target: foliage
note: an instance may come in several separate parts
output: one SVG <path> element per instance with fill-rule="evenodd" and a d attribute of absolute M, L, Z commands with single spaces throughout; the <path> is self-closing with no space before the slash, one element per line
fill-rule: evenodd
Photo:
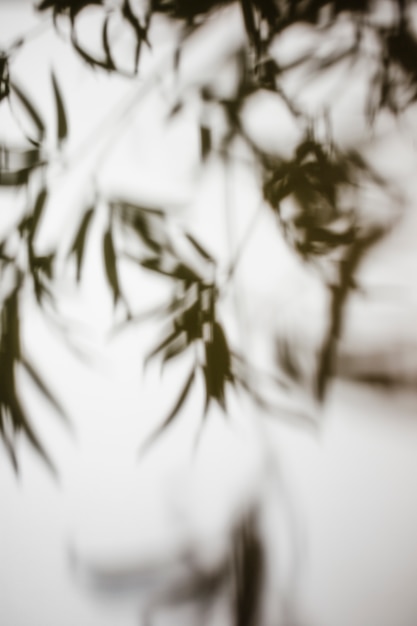
<path fill-rule="evenodd" d="M 352 68 L 358 59 L 371 55 L 375 71 L 369 87 L 367 114 L 371 124 L 384 109 L 398 115 L 417 99 L 417 74 L 414 60 L 417 43 L 411 20 L 411 4 L 401 0 L 391 0 L 392 19 L 383 21 L 378 16 L 377 4 L 362 0 L 307 1 L 241 0 L 237 3 L 225 0 L 151 0 L 142 2 L 91 0 L 44 0 L 36 5 L 40 14 L 48 13 L 58 31 L 63 23 L 69 24 L 70 46 L 93 69 L 124 75 L 132 81 L 140 80 L 142 46 L 152 51 L 151 26 L 161 14 L 181 31 L 172 66 L 177 72 L 186 40 L 228 4 L 239 4 L 246 33 L 246 43 L 233 55 L 238 77 L 234 90 L 226 97 L 216 92 L 210 81 L 195 84 L 202 105 L 223 111 L 228 127 L 220 142 L 213 141 L 211 125 L 200 123 L 201 167 L 205 167 L 213 155 L 228 162 L 235 142 L 241 142 L 253 157 L 265 203 L 277 218 L 277 223 L 291 247 L 308 264 L 330 260 L 338 268 L 331 281 L 324 273 L 330 296 L 328 329 L 318 358 L 314 392 L 321 401 L 333 369 L 334 351 L 342 329 L 343 311 L 351 290 L 355 288 L 354 274 L 367 251 L 384 233 L 384 227 L 363 227 L 358 206 L 345 207 L 343 201 L 347 190 L 356 190 L 366 179 L 389 193 L 386 183 L 378 178 L 359 151 L 344 151 L 317 131 L 320 120 L 312 118 L 285 89 L 285 77 L 295 68 L 305 66 L 313 76 L 349 61 Z M 217 261 L 195 237 L 186 231 L 179 233 L 196 259 L 195 264 L 182 256 L 169 230 L 170 216 L 168 210 L 156 210 L 122 198 L 107 199 L 108 219 L 102 242 L 105 274 L 115 307 L 121 303 L 125 306 L 127 323 L 134 319 L 122 288 L 119 261 L 123 254 L 117 233 L 126 229 L 135 233 L 145 252 L 134 260 L 145 270 L 163 276 L 173 284 L 173 297 L 161 312 L 167 324 L 161 340 L 144 360 L 161 359 L 163 365 L 176 360 L 182 353 L 192 354 L 192 366 L 167 417 L 146 444 L 145 448 L 177 418 L 198 376 L 202 377 L 205 390 L 204 417 L 215 401 L 226 415 L 228 390 L 240 387 L 264 408 L 270 405 L 250 383 L 249 364 L 231 344 L 219 311 L 219 301 L 229 288 L 231 275 L 222 280 Z M 12 276 L 12 287 L 2 297 L 1 356 L 1 436 L 17 468 L 12 441 L 17 431 L 23 431 L 35 447 L 47 458 L 30 425 L 30 419 L 23 410 L 15 382 L 15 365 L 20 362 L 26 368 L 39 388 L 55 403 L 52 395 L 21 353 L 19 334 L 19 310 L 23 288 L 31 287 L 40 308 L 53 307 L 57 249 L 40 256 L 36 248 L 36 233 L 48 201 L 48 169 L 61 157 L 70 128 L 64 98 L 57 75 L 51 75 L 51 94 L 56 110 L 55 150 L 46 143 L 51 131 L 25 88 L 14 79 L 13 61 L 25 42 L 24 37 L 0 53 L 0 101 L 32 129 L 20 146 L 0 144 L 0 186 L 28 189 L 27 212 L 0 241 L 1 274 Z M 291 157 L 281 155 L 279 145 L 273 154 L 260 147 L 247 132 L 243 117 L 244 106 L 255 93 L 273 93 L 296 119 L 302 136 Z M 298 55 L 289 64 L 281 63 L 273 53 L 273 45 L 299 24 L 307 25 L 322 37 L 332 39 L 334 27 L 342 21 L 350 23 L 353 34 L 349 45 L 318 56 L 312 53 Z M 85 206 L 67 258 L 75 259 L 77 283 L 81 283 L 86 250 L 95 212 L 94 204 Z M 92 56 L 78 37 L 78 23 L 85 11 L 92 9 L 100 13 L 102 56 Z M 112 23 L 117 18 L 134 33 L 135 47 L 130 70 L 119 66 L 113 48 Z M 297 384 L 296 368 L 283 369 L 276 378 L 284 391 Z M 179 94 L 172 116 L 180 109 L 188 94 Z M 289 217 L 282 208 L 290 199 L 294 210 Z M 365 42 L 371 38 L 374 43 L 371 54 Z M 13 109 L 13 102 L 19 102 L 19 113 Z"/>

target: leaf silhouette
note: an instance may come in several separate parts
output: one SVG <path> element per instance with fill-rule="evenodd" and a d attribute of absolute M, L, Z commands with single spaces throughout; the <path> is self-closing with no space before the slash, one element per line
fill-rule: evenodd
<path fill-rule="evenodd" d="M 41 115 L 38 110 L 34 104 L 19 86 L 13 81 L 10 82 L 11 91 L 18 99 L 28 114 L 37 129 L 39 137 L 39 142 L 43 139 L 45 135 L 45 123 Z"/>
<path fill-rule="evenodd" d="M 81 277 L 84 253 L 87 233 L 93 217 L 94 212 L 94 208 L 89 208 L 86 212 L 81 222 L 68 256 L 71 254 L 75 254 L 76 260 L 76 279 L 79 284 Z"/>
<path fill-rule="evenodd" d="M 193 367 L 190 373 L 186 380 L 183 388 L 175 404 L 168 415 L 160 426 L 151 435 L 140 448 L 140 455 L 142 456 L 156 440 L 166 429 L 172 422 L 175 418 L 182 407 L 187 397 L 195 377 L 195 371 Z"/>
<path fill-rule="evenodd" d="M 51 77 L 54 95 L 56 112 L 57 126 L 57 135 L 58 143 L 60 144 L 67 138 L 68 132 L 68 126 L 67 117 L 65 109 L 64 103 L 61 91 L 54 72 L 52 72 Z"/>
<path fill-rule="evenodd" d="M 116 305 L 121 296 L 121 294 L 117 269 L 117 263 L 111 228 L 109 227 L 104 236 L 103 243 L 103 247 L 106 275 L 108 282 L 113 294 L 114 305 Z"/>
<path fill-rule="evenodd" d="M 9 95 L 10 90 L 9 77 L 8 58 L 6 54 L 2 51 L 0 51 L 0 102 Z"/>
<path fill-rule="evenodd" d="M 22 363 L 25 369 L 36 386 L 40 392 L 49 402 L 60 415 L 68 422 L 68 419 L 64 410 L 62 406 L 55 397 L 50 391 L 36 370 L 26 358 L 22 358 Z"/>
<path fill-rule="evenodd" d="M 107 17 L 104 22 L 103 27 L 102 34 L 102 38 L 103 48 L 106 55 L 106 63 L 109 69 L 112 70 L 116 69 L 112 56 L 109 40 L 109 35 L 108 31 L 109 27 L 109 17 Z"/>
<path fill-rule="evenodd" d="M 48 195 L 48 191 L 46 186 L 39 191 L 33 210 L 30 225 L 29 239 L 31 246 L 34 240 L 39 223 L 42 216 Z"/>
<path fill-rule="evenodd" d="M 200 128 L 200 133 L 201 155 L 203 163 L 207 158 L 210 153 L 211 149 L 212 142 L 211 137 L 211 132 L 209 128 L 205 126 L 201 125 Z"/>
<path fill-rule="evenodd" d="M 188 239 L 193 246 L 205 260 L 212 262 L 214 262 L 214 259 L 210 253 L 189 233 L 185 233 L 186 238 Z"/>

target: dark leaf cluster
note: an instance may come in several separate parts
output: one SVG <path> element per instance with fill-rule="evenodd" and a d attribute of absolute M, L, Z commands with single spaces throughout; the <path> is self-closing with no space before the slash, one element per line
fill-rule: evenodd
<path fill-rule="evenodd" d="M 116 12 L 121 16 L 134 32 L 136 43 L 134 55 L 134 74 L 137 73 L 142 45 L 148 43 L 149 15 L 147 11 L 143 20 L 138 16 L 135 10 L 135 4 L 128 0 L 123 0 L 117 8 L 109 11 L 102 0 L 45 0 L 36 7 L 40 11 L 52 9 L 55 21 L 58 16 L 69 16 L 71 24 L 71 43 L 76 51 L 91 68 L 97 67 L 109 71 L 114 71 L 122 74 L 126 72 L 117 66 L 112 51 L 112 45 L 110 35 L 110 29 L 112 14 Z M 81 12 L 88 6 L 95 6 L 102 7 L 101 36 L 102 58 L 93 56 L 79 39 L 77 35 L 76 21 Z"/>
<path fill-rule="evenodd" d="M 13 464 L 14 469 L 18 471 L 18 462 L 15 449 L 16 436 L 22 433 L 51 469 L 55 471 L 54 467 L 48 455 L 31 424 L 30 418 L 22 401 L 17 379 L 18 366 L 23 368 L 29 376 L 32 382 L 38 390 L 60 414 L 64 416 L 63 410 L 58 402 L 51 393 L 36 369 L 23 353 L 21 343 L 20 312 L 20 284 L 18 283 L 2 302 L 0 328 L 0 436 Z"/>
<path fill-rule="evenodd" d="M 367 165 L 357 153 L 340 154 L 334 146 L 326 147 L 308 135 L 297 147 L 291 160 L 277 159 L 266 159 L 265 163 L 263 193 L 266 200 L 277 216 L 287 239 L 301 256 L 306 259 L 315 256 L 325 255 L 337 249 L 347 247 L 353 243 L 356 235 L 355 216 L 352 212 L 341 205 L 341 199 L 348 189 L 356 186 L 360 175 L 370 174 Z M 289 216 L 284 215 L 282 204 L 287 198 L 293 201 Z"/>

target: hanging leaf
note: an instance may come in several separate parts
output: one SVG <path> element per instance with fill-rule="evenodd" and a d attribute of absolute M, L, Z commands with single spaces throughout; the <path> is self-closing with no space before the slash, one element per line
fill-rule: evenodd
<path fill-rule="evenodd" d="M 201 154 L 201 158 L 204 163 L 210 153 L 212 144 L 211 133 L 210 128 L 202 125 L 200 127 L 200 136 Z"/>
<path fill-rule="evenodd" d="M 45 187 L 40 190 L 35 203 L 32 214 L 32 218 L 29 224 L 30 229 L 29 236 L 29 241 L 31 246 L 32 246 L 36 233 L 40 220 L 42 216 L 48 195 L 48 191 L 46 187 Z"/>
<path fill-rule="evenodd" d="M 45 135 L 45 123 L 40 113 L 35 105 L 18 85 L 12 80 L 10 84 L 11 89 L 11 93 L 16 96 L 20 103 L 26 111 L 37 130 L 38 134 L 38 141 L 42 141 Z"/>
<path fill-rule="evenodd" d="M 140 454 L 141 456 L 148 450 L 158 437 L 162 434 L 175 418 L 182 407 L 187 397 L 195 377 L 195 371 L 193 367 L 187 379 L 184 386 L 173 408 L 160 426 L 151 435 L 140 448 Z"/>
<path fill-rule="evenodd" d="M 103 246 L 106 276 L 113 295 L 114 306 L 116 305 L 121 296 L 117 268 L 117 263 L 111 229 L 110 226 L 104 235 Z"/>
<path fill-rule="evenodd" d="M 193 246 L 204 259 L 211 262 L 214 262 L 214 259 L 212 255 L 189 233 L 185 233 L 186 238 L 188 239 Z"/>
<path fill-rule="evenodd" d="M 23 357 L 22 364 L 39 391 L 48 401 L 58 414 L 64 418 L 68 424 L 68 419 L 64 410 L 62 406 L 51 392 L 42 379 L 38 373 L 27 359 Z"/>
<path fill-rule="evenodd" d="M 60 144 L 67 138 L 68 132 L 68 126 L 67 117 L 61 91 L 54 72 L 52 70 L 51 77 L 55 101 L 56 114 L 57 124 L 57 135 L 58 143 Z"/>
<path fill-rule="evenodd" d="M 0 102 L 9 95 L 10 87 L 9 80 L 8 57 L 4 52 L 0 51 Z"/>
<path fill-rule="evenodd" d="M 106 64 L 109 70 L 115 70 L 116 68 L 112 56 L 109 40 L 109 17 L 106 17 L 103 26 L 102 35 L 102 39 L 103 47 L 106 57 Z"/>
<path fill-rule="evenodd" d="M 76 279 L 79 284 L 81 277 L 84 254 L 87 233 L 93 217 L 94 212 L 94 208 L 89 208 L 86 212 L 81 222 L 68 256 L 74 253 L 76 260 Z"/>

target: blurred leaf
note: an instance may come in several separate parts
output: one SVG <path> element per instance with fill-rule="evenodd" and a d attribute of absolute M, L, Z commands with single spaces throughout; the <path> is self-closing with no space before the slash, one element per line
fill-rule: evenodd
<path fill-rule="evenodd" d="M 244 20 L 245 27 L 249 38 L 255 47 L 258 52 L 260 51 L 260 42 L 258 30 L 256 27 L 254 17 L 252 5 L 251 0 L 240 0 L 240 3 Z"/>
<path fill-rule="evenodd" d="M 212 144 L 211 133 L 210 128 L 206 127 L 207 126 L 200 125 L 200 133 L 201 155 L 203 163 L 207 158 L 210 153 Z"/>
<path fill-rule="evenodd" d="M 188 239 L 193 246 L 205 260 L 212 262 L 214 262 L 214 259 L 210 253 L 189 233 L 185 233 L 186 238 Z"/>
<path fill-rule="evenodd" d="M 108 31 L 109 25 L 109 17 L 106 17 L 103 26 L 102 34 L 102 38 L 103 48 L 106 55 L 106 63 L 109 69 L 112 70 L 116 69 L 112 56 L 109 40 L 109 35 Z"/>
<path fill-rule="evenodd" d="M 232 605 L 233 626 L 258 626 L 261 619 L 261 610 L 263 598 L 263 592 L 265 581 L 265 559 L 263 543 L 257 523 L 255 511 L 250 511 L 236 528 L 233 535 L 233 573 L 234 591 Z"/>
<path fill-rule="evenodd" d="M 109 227 L 104 236 L 103 242 L 103 246 L 105 265 L 105 271 L 108 282 L 113 294 L 114 305 L 116 305 L 121 296 L 117 268 L 117 263 L 111 228 Z"/>
<path fill-rule="evenodd" d="M 87 233 L 94 213 L 94 208 L 89 208 L 86 212 L 81 222 L 70 251 L 68 256 L 75 253 L 76 261 L 76 276 L 77 282 L 80 282 L 81 278 L 82 269 L 84 254 Z"/>
<path fill-rule="evenodd" d="M 59 143 L 61 143 L 67 138 L 68 132 L 68 126 L 67 117 L 61 91 L 54 72 L 52 72 L 51 77 L 55 101 L 56 114 L 57 124 L 57 138 Z"/>
<path fill-rule="evenodd" d="M 231 369 L 231 365 L 230 352 L 224 332 L 221 326 L 217 321 L 212 326 L 212 336 L 211 340 L 205 341 L 205 353 L 206 361 L 203 368 L 206 387 L 206 401 L 205 412 L 207 411 L 210 400 L 212 399 L 217 401 L 222 409 L 226 411 L 225 400 L 225 387 L 227 382 L 233 382 L 234 378 Z"/>
<path fill-rule="evenodd" d="M 68 422 L 68 419 L 64 410 L 62 406 L 58 401 L 52 394 L 38 373 L 27 359 L 23 357 L 22 362 L 25 369 L 36 386 L 40 392 L 49 402 L 58 413 Z"/>
<path fill-rule="evenodd" d="M 163 339 L 146 357 L 144 361 L 144 367 L 146 367 L 150 360 L 160 353 L 172 343 L 176 341 L 181 333 L 181 330 L 176 329 Z"/>
<path fill-rule="evenodd" d="M 103 4 L 102 0 L 42 0 L 36 7 L 40 12 L 52 8 L 55 15 L 68 12 L 72 22 L 73 22 L 81 10 L 90 5 L 101 5 Z"/>
<path fill-rule="evenodd" d="M 29 239 L 32 246 L 40 220 L 42 216 L 43 210 L 45 206 L 48 195 L 48 191 L 46 187 L 45 187 L 40 190 L 35 203 L 32 214 L 32 218 L 29 224 L 30 230 L 29 235 Z"/>
<path fill-rule="evenodd" d="M 182 407 L 188 395 L 195 377 L 195 371 L 193 367 L 187 378 L 183 388 L 175 404 L 168 415 L 163 422 L 153 434 L 145 441 L 140 450 L 140 455 L 143 455 L 144 453 L 166 429 L 172 422 L 175 418 Z"/>
<path fill-rule="evenodd" d="M 0 102 L 9 95 L 10 89 L 9 77 L 8 58 L 6 54 L 2 51 L 0 51 Z"/>
<path fill-rule="evenodd" d="M 35 105 L 18 85 L 12 80 L 10 85 L 11 91 L 18 99 L 28 114 L 37 129 L 39 136 L 39 141 L 42 141 L 45 135 L 45 123 L 41 115 Z"/>

